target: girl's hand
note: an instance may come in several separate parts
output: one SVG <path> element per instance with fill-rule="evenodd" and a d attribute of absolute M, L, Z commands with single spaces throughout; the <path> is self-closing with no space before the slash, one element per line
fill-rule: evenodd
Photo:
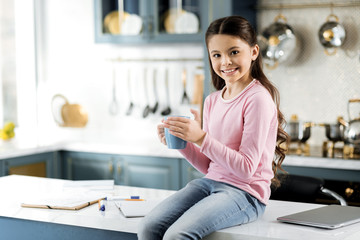
<path fill-rule="evenodd" d="M 201 146 L 203 140 L 206 134 L 201 128 L 201 120 L 200 113 L 197 111 L 193 109 L 190 110 L 194 116 L 194 120 L 188 119 L 189 118 L 175 117 L 168 117 L 166 121 L 163 121 L 164 125 L 162 127 L 169 128 L 169 132 L 173 135 L 182 139 L 189 142 L 192 142 L 200 146 Z"/>
<path fill-rule="evenodd" d="M 164 144 L 165 145 L 167 145 L 166 141 L 164 128 L 164 124 L 159 124 L 157 127 L 157 131 L 160 142 Z"/>

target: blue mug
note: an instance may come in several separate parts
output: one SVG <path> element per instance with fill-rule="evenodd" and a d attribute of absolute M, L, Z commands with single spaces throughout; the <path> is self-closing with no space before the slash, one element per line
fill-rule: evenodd
<path fill-rule="evenodd" d="M 166 141 L 167 145 L 169 149 L 183 149 L 186 147 L 187 143 L 188 142 L 184 140 L 173 135 L 169 133 L 169 129 L 168 128 L 164 128 Z M 181 117 L 188 118 L 190 117 L 184 116 L 170 116 L 173 117 Z M 165 117 L 165 121 L 167 118 L 168 117 Z"/>

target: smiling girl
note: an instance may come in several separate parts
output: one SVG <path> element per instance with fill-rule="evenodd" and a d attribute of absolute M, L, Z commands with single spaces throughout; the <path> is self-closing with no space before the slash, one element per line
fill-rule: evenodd
<path fill-rule="evenodd" d="M 288 137 L 282 127 L 285 122 L 284 118 L 279 109 L 279 95 L 277 90 L 263 73 L 255 32 L 247 20 L 239 16 L 232 16 L 216 20 L 210 24 L 206 33 L 206 41 L 211 69 L 212 82 L 216 90 L 205 99 L 203 116 L 202 127 L 199 111 L 191 110 L 195 120 L 175 117 L 169 117 L 158 126 L 158 134 L 162 143 L 166 144 L 164 133 L 164 128 L 168 128 L 173 135 L 188 141 L 187 147 L 179 151 L 193 166 L 205 175 L 203 178 L 193 180 L 180 190 L 165 200 L 148 215 L 142 221 L 139 226 L 138 235 L 139 239 L 200 239 L 209 234 L 220 229 L 250 222 L 255 220 L 263 214 L 271 192 L 270 187 L 271 183 L 277 183 L 276 173 L 285 157 L 285 150 L 281 148 L 280 144 L 288 141 Z"/>

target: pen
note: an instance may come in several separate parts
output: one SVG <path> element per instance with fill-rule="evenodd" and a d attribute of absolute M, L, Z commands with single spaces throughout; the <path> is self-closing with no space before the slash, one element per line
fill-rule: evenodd
<path fill-rule="evenodd" d="M 101 211 L 105 211 L 105 205 L 103 200 L 99 200 L 98 202 L 99 210 Z"/>
<path fill-rule="evenodd" d="M 104 198 L 106 199 L 104 200 L 113 200 L 128 201 L 144 201 L 144 199 L 140 199 L 140 197 L 138 196 L 132 196 L 129 198 L 117 196 L 109 196 Z"/>

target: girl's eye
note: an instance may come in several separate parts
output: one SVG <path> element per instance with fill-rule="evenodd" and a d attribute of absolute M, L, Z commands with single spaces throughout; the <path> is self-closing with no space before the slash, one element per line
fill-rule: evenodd
<path fill-rule="evenodd" d="M 214 54 L 213 57 L 216 58 L 220 57 L 220 54 Z"/>
<path fill-rule="evenodd" d="M 234 55 L 239 53 L 239 51 L 235 50 L 231 52 L 231 55 Z"/>

